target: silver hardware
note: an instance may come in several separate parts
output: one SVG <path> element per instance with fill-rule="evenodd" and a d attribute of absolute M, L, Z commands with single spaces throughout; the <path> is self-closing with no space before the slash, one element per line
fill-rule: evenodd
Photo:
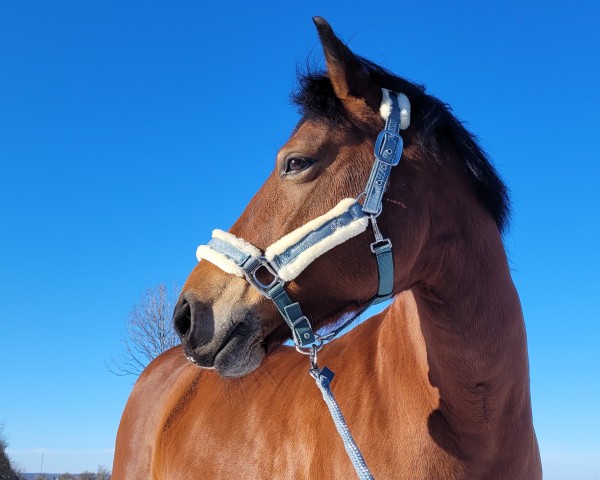
<path fill-rule="evenodd" d="M 374 156 L 381 162 L 395 167 L 399 162 L 403 151 L 403 139 L 399 134 L 391 130 L 382 130 L 379 134 L 376 140 L 374 148 Z M 383 150 L 384 145 L 389 142 L 393 142 L 391 146 Z M 388 155 L 383 157 L 382 153 Z"/>
<path fill-rule="evenodd" d="M 370 244 L 371 252 L 376 253 L 375 249 L 380 247 L 387 246 L 391 248 L 392 244 L 389 238 L 384 239 L 378 227 L 375 215 L 371 215 L 370 218 L 373 228 L 375 239 L 375 241 Z"/>
<path fill-rule="evenodd" d="M 390 239 L 384 239 L 381 241 L 377 242 L 373 242 L 370 244 L 371 252 L 376 253 L 375 249 L 378 247 L 381 248 L 382 246 L 386 246 L 391 248 L 392 244 Z"/>
<path fill-rule="evenodd" d="M 295 344 L 296 351 L 301 354 L 306 355 L 310 355 L 310 351 L 306 351 L 302 349 L 304 348 L 299 346 L 300 345 Z"/>
<path fill-rule="evenodd" d="M 319 349 L 320 351 L 320 346 L 318 349 L 316 345 L 313 345 L 310 350 L 309 360 L 311 365 L 311 369 L 314 370 L 318 370 L 317 360 L 317 356 Z"/>
<path fill-rule="evenodd" d="M 336 335 L 336 334 L 335 330 L 324 335 L 315 334 L 315 337 L 318 343 L 322 345 L 323 343 Z"/>
<path fill-rule="evenodd" d="M 381 242 L 384 240 L 384 239 L 380 231 L 376 220 L 377 215 L 370 215 L 370 219 L 372 224 L 376 242 L 374 243 Z"/>
<path fill-rule="evenodd" d="M 310 356 L 313 355 L 312 350 L 316 348 L 316 352 L 320 351 L 324 344 L 324 340 L 329 339 L 330 334 L 325 335 L 323 337 L 315 333 L 316 342 L 310 346 L 304 347 L 299 346 L 296 342 L 294 342 L 296 351 L 304 355 Z"/>
<path fill-rule="evenodd" d="M 245 276 L 248 282 L 254 286 L 261 294 L 269 298 L 268 291 L 278 284 L 283 285 L 283 281 L 274 268 L 266 258 L 261 256 L 261 257 L 255 259 L 256 263 L 249 271 L 243 270 Z M 269 274 L 273 277 L 272 281 L 268 284 L 262 282 L 256 277 L 257 273 L 261 268 L 265 268 Z"/>

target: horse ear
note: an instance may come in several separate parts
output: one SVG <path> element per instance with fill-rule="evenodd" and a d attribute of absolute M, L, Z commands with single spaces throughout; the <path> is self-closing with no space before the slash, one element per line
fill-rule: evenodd
<path fill-rule="evenodd" d="M 347 110 L 351 113 L 358 113 L 356 108 L 360 109 L 361 98 L 372 110 L 379 112 L 382 96 L 381 88 L 375 83 L 357 57 L 335 34 L 327 21 L 321 17 L 314 17 L 313 21 L 316 26 L 324 52 L 329 76 L 337 97 L 343 102 Z"/>

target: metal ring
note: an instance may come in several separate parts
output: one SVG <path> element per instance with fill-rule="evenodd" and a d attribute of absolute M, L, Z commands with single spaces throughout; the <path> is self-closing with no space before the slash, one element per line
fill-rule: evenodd
<path fill-rule="evenodd" d="M 315 334 L 315 338 L 321 345 L 322 346 L 324 342 L 331 338 L 335 336 L 335 331 L 332 331 L 322 336 L 318 334 Z"/>

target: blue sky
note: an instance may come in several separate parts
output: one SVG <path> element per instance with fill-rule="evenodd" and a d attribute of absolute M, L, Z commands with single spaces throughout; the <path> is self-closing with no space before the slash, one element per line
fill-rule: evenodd
<path fill-rule="evenodd" d="M 322 14 L 353 49 L 404 76 L 427 85 L 429 91 L 448 102 L 479 138 L 513 192 L 513 221 L 505 241 L 528 327 L 534 419 L 548 479 L 600 478 L 600 383 L 598 289 L 600 222 L 598 213 L 600 73 L 597 4 L 590 2 L 401 2 L 381 4 L 306 1 L 291 5 L 281 3 L 221 2 L 200 6 L 200 2 L 21 2 L 3 2 L 0 8 L 0 368 L 0 422 L 4 422 L 12 457 L 28 471 L 39 471 L 42 450 L 46 471 L 79 471 L 111 464 L 115 432 L 133 380 L 111 376 L 103 363 L 121 352 L 120 338 L 130 308 L 147 288 L 162 282 L 182 284 L 195 262 L 195 246 L 209 238 L 211 228 L 229 226 L 273 167 L 274 155 L 295 124 L 298 116 L 288 100 L 297 64 L 323 60 L 311 17 Z M 239 151 L 222 151 L 222 140 L 230 131 L 234 114 Z"/>

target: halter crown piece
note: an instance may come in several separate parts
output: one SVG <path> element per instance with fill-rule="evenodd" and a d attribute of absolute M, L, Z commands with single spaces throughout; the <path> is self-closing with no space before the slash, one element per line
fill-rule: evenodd
<path fill-rule="evenodd" d="M 388 182 L 392 167 L 398 164 L 402 155 L 403 141 L 399 132 L 408 128 L 410 123 L 410 102 L 404 94 L 381 89 L 383 93 L 380 114 L 386 122 L 384 130 L 379 133 L 374 148 L 375 160 L 364 192 L 355 199 L 349 198 L 344 199 L 328 212 L 280 238 L 263 252 L 255 246 L 244 240 L 221 230 L 214 230 L 208 244 L 198 246 L 196 258 L 209 261 L 228 273 L 243 277 L 263 295 L 272 300 L 292 332 L 296 349 L 301 353 L 310 355 L 310 372 L 321 392 L 357 474 L 361 480 L 373 480 L 372 476 L 348 428 L 330 387 L 334 373 L 326 367 L 319 368 L 317 364 L 317 353 L 325 341 L 333 338 L 367 308 L 390 298 L 393 294 L 394 272 L 391 241 L 380 233 L 376 219 L 382 209 L 382 198 Z M 376 256 L 379 280 L 378 292 L 364 308 L 338 328 L 322 336 L 314 332 L 309 320 L 303 313 L 298 303 L 291 300 L 284 287 L 285 283 L 295 279 L 310 264 L 317 258 L 338 245 L 362 233 L 367 229 L 370 221 L 376 239 L 371 244 L 371 250 Z M 267 284 L 258 278 L 259 271 L 262 279 L 270 278 Z M 364 196 L 363 205 L 357 200 Z"/>

